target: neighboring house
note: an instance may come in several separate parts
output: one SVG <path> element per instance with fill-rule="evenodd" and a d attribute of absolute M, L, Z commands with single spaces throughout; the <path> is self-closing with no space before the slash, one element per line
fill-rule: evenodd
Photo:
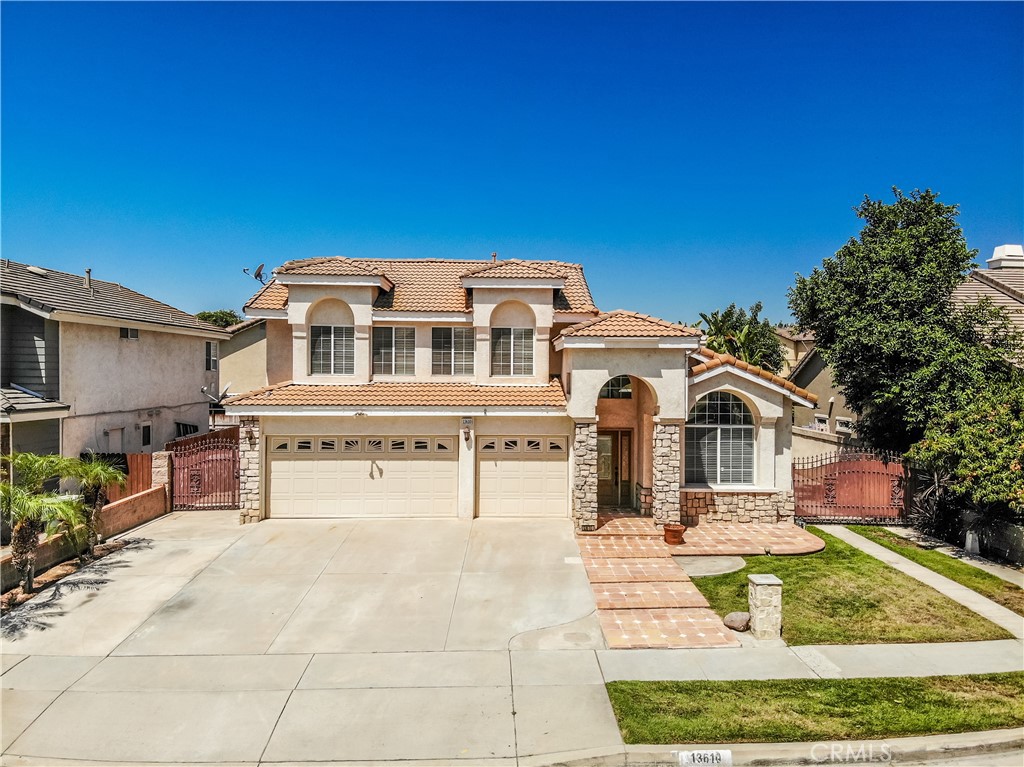
<path fill-rule="evenodd" d="M 976 269 L 971 272 L 966 280 L 954 290 L 953 299 L 958 304 L 976 303 L 984 298 L 1005 310 L 1014 324 L 1020 331 L 1024 333 L 1024 246 L 1007 244 L 994 248 L 993 256 L 986 261 L 988 269 Z"/>
<path fill-rule="evenodd" d="M 832 372 L 816 347 L 802 357 L 789 373 L 788 379 L 798 386 L 814 394 L 817 399 L 817 408 L 793 410 L 793 454 L 795 458 L 803 458 L 836 451 L 841 446 L 853 441 L 853 426 L 857 418 L 849 409 L 843 395 L 833 383 Z"/>
<path fill-rule="evenodd" d="M 627 311 L 601 313 L 594 304 L 581 265 L 556 262 L 356 259 L 331 257 L 287 262 L 245 307 L 246 316 L 264 327 L 245 348 L 265 343 L 264 371 L 246 373 L 266 386 L 225 401 L 226 414 L 240 418 L 242 438 L 242 523 L 272 517 L 573 517 L 578 528 L 594 529 L 599 508 L 640 510 L 661 523 L 672 520 L 774 521 L 793 518 L 790 457 L 792 407 L 814 407 L 814 396 L 779 376 L 701 347 L 701 331 Z"/>
<path fill-rule="evenodd" d="M 783 366 L 779 373 L 785 377 L 789 377 L 792 370 L 815 346 L 815 340 L 814 333 L 810 331 L 800 331 L 793 327 L 780 325 L 773 328 L 773 329 L 784 351 Z"/>
<path fill-rule="evenodd" d="M 0 261 L 0 334 L 3 348 L 0 357 L 0 430 L 3 452 L 24 451 L 78 456 L 82 451 L 139 453 L 159 450 L 174 437 L 208 430 L 209 399 L 202 390 L 215 391 L 218 381 L 218 343 L 229 334 L 181 311 L 115 283 L 92 279 L 89 269 L 83 277 L 6 260 Z"/>
<path fill-rule="evenodd" d="M 268 383 L 266 362 L 267 358 L 267 320 L 255 317 L 224 329 L 231 337 L 220 343 L 220 374 L 222 391 L 226 391 L 228 396 L 232 396 L 266 386 Z"/>

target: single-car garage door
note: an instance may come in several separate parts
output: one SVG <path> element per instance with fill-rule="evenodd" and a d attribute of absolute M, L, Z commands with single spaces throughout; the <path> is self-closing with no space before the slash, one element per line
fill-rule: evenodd
<path fill-rule="evenodd" d="M 269 517 L 448 517 L 457 515 L 458 464 L 454 437 L 272 437 L 269 441 L 270 470 Z"/>
<path fill-rule="evenodd" d="M 568 454 L 566 437 L 540 437 L 506 436 L 504 437 L 478 437 L 478 516 L 483 517 L 567 517 L 569 513 L 568 492 Z"/>

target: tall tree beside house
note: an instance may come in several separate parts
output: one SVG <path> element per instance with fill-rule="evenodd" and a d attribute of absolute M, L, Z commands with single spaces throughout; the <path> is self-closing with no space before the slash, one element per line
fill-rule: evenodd
<path fill-rule="evenodd" d="M 0 508 L 11 524 L 12 532 L 11 545 L 12 563 L 21 576 L 20 583 L 26 593 L 34 589 L 35 559 L 40 534 L 46 532 L 48 536 L 61 531 L 72 535 L 84 520 L 79 498 L 44 489 L 47 480 L 65 475 L 71 466 L 70 459 L 55 455 L 37 455 L 29 453 L 18 453 L 11 457 L 9 464 L 11 474 L 0 481 Z"/>
<path fill-rule="evenodd" d="M 966 276 L 977 251 L 969 250 L 957 220 L 958 206 L 942 204 L 931 190 L 904 193 L 894 187 L 894 203 L 866 198 L 854 211 L 865 223 L 860 233 L 806 277 L 798 275 L 788 302 L 802 329 L 815 331 L 817 350 L 832 370 L 834 381 L 858 419 L 857 434 L 872 447 L 904 453 L 924 436 L 927 425 L 950 411 L 960 409 L 994 382 L 1007 381 L 1019 346 L 1005 315 L 985 302 L 959 310 L 951 300 L 952 291 Z"/>
<path fill-rule="evenodd" d="M 202 311 L 195 314 L 196 318 L 204 322 L 220 327 L 225 328 L 242 322 L 245 319 L 232 309 L 218 309 L 220 310 Z"/>
<path fill-rule="evenodd" d="M 111 485 L 125 486 L 127 478 L 125 472 L 99 456 L 91 455 L 75 461 L 70 474 L 80 485 L 84 503 L 85 544 L 80 558 L 84 563 L 94 559 L 98 536 L 97 526 L 100 513 L 108 501 L 107 488 Z"/>
<path fill-rule="evenodd" d="M 705 326 L 707 337 L 706 346 L 714 351 L 732 356 L 775 373 L 782 369 L 784 358 L 784 350 L 769 320 L 760 318 L 762 303 L 757 301 L 748 311 L 731 304 L 725 310 L 699 314 L 701 319 L 693 327 Z"/>

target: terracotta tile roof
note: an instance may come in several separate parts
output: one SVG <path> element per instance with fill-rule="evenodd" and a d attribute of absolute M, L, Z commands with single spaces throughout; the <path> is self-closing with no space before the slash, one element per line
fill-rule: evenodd
<path fill-rule="evenodd" d="M 229 326 L 223 329 L 228 333 L 235 334 L 266 321 L 264 318 L 251 318 L 239 323 Z"/>
<path fill-rule="evenodd" d="M 259 407 L 282 406 L 361 407 L 532 407 L 565 408 L 566 402 L 560 382 L 553 379 L 547 386 L 492 386 L 466 383 L 383 382 L 377 380 L 368 384 L 348 385 L 297 384 L 289 382 L 253 391 L 225 400 L 224 405 Z"/>
<path fill-rule="evenodd" d="M 393 284 L 393 288 L 380 294 L 374 304 L 374 309 L 417 312 L 469 312 L 472 304 L 460 279 L 469 272 L 495 267 L 494 261 L 478 261 L 434 259 L 393 260 L 389 259 L 339 259 L 345 263 L 341 268 L 351 271 L 355 266 L 366 269 L 366 273 L 384 276 Z M 564 312 L 597 313 L 581 265 L 549 261 L 516 261 L 544 272 L 548 278 L 558 276 L 565 278 L 565 287 L 557 293 L 554 304 L 554 310 Z M 285 309 L 287 305 L 287 287 L 271 281 L 246 304 L 246 309 L 263 310 Z M 321 270 L 324 275 L 329 275 L 331 258 L 318 258 L 288 264 L 306 264 L 305 268 Z"/>
<path fill-rule="evenodd" d="M 731 355 L 717 353 L 703 346 L 696 352 L 708 361 L 690 367 L 688 372 L 689 376 L 696 376 L 724 365 L 730 365 L 759 377 L 813 403 L 817 403 L 818 397 L 810 392 L 795 385 L 792 381 L 736 358 Z"/>
<path fill-rule="evenodd" d="M 282 310 L 287 307 L 288 297 L 288 287 L 272 280 L 262 287 L 243 307 L 243 311 L 254 310 Z"/>
<path fill-rule="evenodd" d="M 562 331 L 561 336 L 588 337 L 697 337 L 702 335 L 700 330 L 672 323 L 645 315 L 623 310 L 616 310 L 611 312 L 601 314 L 594 318 L 571 326 Z"/>
<path fill-rule="evenodd" d="M 337 256 L 335 257 L 319 257 L 290 261 L 274 270 L 274 274 L 295 274 L 329 276 L 385 276 L 383 272 L 351 258 Z"/>
<path fill-rule="evenodd" d="M 223 333 L 223 329 L 201 321 L 192 315 L 118 284 L 93 278 L 89 289 L 84 286 L 84 275 L 66 273 L 19 263 L 5 259 L 0 262 L 0 283 L 3 293 L 47 312 L 64 311 L 78 314 L 219 333 Z"/>
<path fill-rule="evenodd" d="M 517 259 L 511 259 L 494 263 L 468 271 L 462 276 L 467 277 L 480 277 L 510 279 L 565 279 L 567 275 L 566 271 L 552 266 L 543 262 L 530 262 Z"/>

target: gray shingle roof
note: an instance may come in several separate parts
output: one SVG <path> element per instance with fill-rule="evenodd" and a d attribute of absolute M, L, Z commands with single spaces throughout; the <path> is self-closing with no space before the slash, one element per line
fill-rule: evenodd
<path fill-rule="evenodd" d="M 50 400 L 30 394 L 15 388 L 3 387 L 0 391 L 0 417 L 7 416 L 17 413 L 35 413 L 49 411 L 68 411 L 70 406 L 55 400 Z"/>
<path fill-rule="evenodd" d="M 0 292 L 47 312 L 60 311 L 159 325 L 193 329 L 223 335 L 224 331 L 216 326 L 202 322 L 192 315 L 115 283 L 92 279 L 90 289 L 84 286 L 84 276 L 35 267 L 4 259 L 0 261 Z"/>
<path fill-rule="evenodd" d="M 1014 279 L 1024 284 L 1024 269 L 1002 269 L 998 270 L 975 270 L 958 286 L 954 289 L 952 296 L 954 303 L 961 305 L 975 303 L 983 298 L 988 298 L 993 304 L 1006 310 L 1011 320 L 1019 330 L 1024 331 L 1024 292 L 1014 287 Z"/>

